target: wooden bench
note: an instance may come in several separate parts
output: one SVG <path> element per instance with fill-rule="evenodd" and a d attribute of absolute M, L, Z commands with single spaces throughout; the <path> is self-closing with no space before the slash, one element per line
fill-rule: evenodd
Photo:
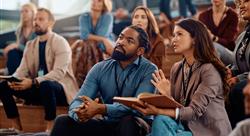
<path fill-rule="evenodd" d="M 41 106 L 34 106 L 18 104 L 17 106 L 19 111 L 21 122 L 23 129 L 24 132 L 40 132 L 45 130 L 46 126 L 45 127 L 44 112 L 44 108 Z M 0 104 L 0 128 L 9 128 L 11 127 L 11 123 L 9 119 L 8 120 L 6 115 L 2 104 Z M 57 115 L 62 114 L 67 114 L 68 111 L 68 107 L 57 107 Z"/>

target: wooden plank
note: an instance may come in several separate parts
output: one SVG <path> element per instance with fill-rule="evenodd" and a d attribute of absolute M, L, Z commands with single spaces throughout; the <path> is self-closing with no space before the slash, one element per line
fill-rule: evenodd
<path fill-rule="evenodd" d="M 20 115 L 21 123 L 23 127 L 23 131 L 26 132 L 40 132 L 45 130 L 46 126 L 44 118 L 44 108 L 41 106 L 20 105 L 18 105 L 18 106 L 19 113 Z M 0 105 L 0 128 L 9 128 L 11 127 L 11 123 L 9 119 L 7 119 L 4 109 L 2 105 Z M 67 114 L 68 108 L 66 107 L 57 107 L 57 115 L 62 114 Z"/>

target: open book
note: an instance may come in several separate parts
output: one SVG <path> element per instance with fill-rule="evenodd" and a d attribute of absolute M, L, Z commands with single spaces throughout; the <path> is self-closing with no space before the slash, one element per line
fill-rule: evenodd
<path fill-rule="evenodd" d="M 129 107 L 131 107 L 133 103 L 134 104 L 141 107 L 144 107 L 144 102 L 148 103 L 149 104 L 153 105 L 159 108 L 174 108 L 181 107 L 183 106 L 172 98 L 168 96 L 164 95 L 156 94 L 144 93 L 140 93 L 137 98 L 133 97 L 114 97 L 113 100 L 114 102 L 118 102 L 123 104 Z"/>
<path fill-rule="evenodd" d="M 18 78 L 11 75 L 9 76 L 0 76 L 1 81 L 2 80 L 6 80 L 10 82 L 21 82 L 22 80 Z"/>

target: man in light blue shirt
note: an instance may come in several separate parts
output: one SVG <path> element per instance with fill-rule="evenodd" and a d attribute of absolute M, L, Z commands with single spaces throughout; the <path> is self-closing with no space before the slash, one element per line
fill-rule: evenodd
<path fill-rule="evenodd" d="M 135 117 L 139 117 L 140 114 L 130 108 L 118 103 L 113 103 L 113 96 L 134 97 L 143 92 L 154 93 L 155 89 L 153 85 L 150 82 L 152 73 L 157 69 L 155 65 L 143 57 L 144 52 L 148 52 L 150 49 L 149 40 L 145 31 L 136 26 L 130 26 L 125 28 L 119 36 L 116 42 L 116 46 L 112 55 L 112 58 L 101 62 L 95 65 L 89 72 L 78 94 L 71 104 L 69 110 L 69 116 L 62 116 L 57 118 L 54 128 L 51 134 L 52 136 L 77 135 L 89 135 L 93 136 L 98 135 L 136 136 L 140 135 L 140 127 Z M 101 99 L 103 103 L 98 102 L 97 97 Z"/>

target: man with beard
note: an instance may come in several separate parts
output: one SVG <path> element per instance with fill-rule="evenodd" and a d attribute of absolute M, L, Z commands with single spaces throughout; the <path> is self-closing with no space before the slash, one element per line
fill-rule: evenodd
<path fill-rule="evenodd" d="M 139 136 L 142 129 L 139 126 L 138 120 L 145 123 L 140 116 L 140 114 L 134 110 L 118 103 L 113 103 L 112 99 L 114 96 L 129 97 L 134 97 L 143 92 L 154 93 L 155 89 L 150 82 L 153 72 L 157 69 L 155 65 L 143 57 L 144 52 L 148 52 L 150 47 L 147 33 L 142 29 L 136 26 L 129 26 L 124 29 L 119 36 L 116 42 L 116 46 L 112 55 L 111 59 L 105 60 L 96 64 L 89 72 L 77 96 L 70 105 L 69 111 L 69 115 L 60 116 L 56 119 L 54 127 L 51 134 L 53 136 L 65 136 L 72 135 L 76 136 L 80 135 L 93 136 L 107 135 L 112 136 L 114 135 L 119 136 Z M 100 97 L 102 103 L 98 101 Z"/>
<path fill-rule="evenodd" d="M 28 42 L 24 51 L 24 54 L 20 65 L 16 71 L 13 76 L 21 80 L 18 82 L 10 82 L 4 81 L 0 83 L 0 99 L 1 99 L 6 113 L 8 118 L 11 119 L 13 125 L 12 127 L 17 129 L 22 130 L 21 124 L 17 107 L 13 98 L 13 95 L 20 98 L 24 99 L 26 104 L 44 105 L 45 111 L 45 118 L 47 125 L 46 131 L 49 131 L 53 125 L 53 121 L 56 116 L 56 105 L 68 105 L 76 94 L 78 89 L 76 81 L 73 75 L 71 63 L 71 50 L 69 45 L 66 40 L 62 37 L 51 31 L 55 22 L 54 18 L 52 14 L 49 10 L 43 8 L 39 8 L 34 20 L 34 24 L 35 32 L 38 36 L 33 40 Z"/>

